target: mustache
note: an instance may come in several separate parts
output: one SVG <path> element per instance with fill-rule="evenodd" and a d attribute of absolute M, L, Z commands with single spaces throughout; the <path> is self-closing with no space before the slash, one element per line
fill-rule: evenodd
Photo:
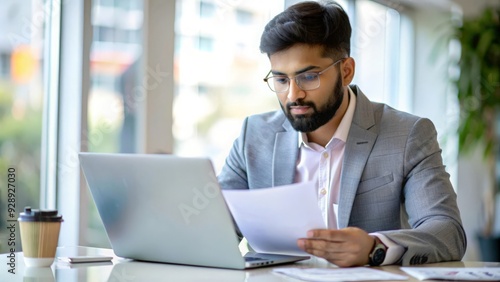
<path fill-rule="evenodd" d="M 288 102 L 286 105 L 287 110 L 290 110 L 291 107 L 296 106 L 306 106 L 310 107 L 314 109 L 316 109 L 316 107 L 314 103 L 309 101 L 306 101 L 298 100 L 294 102 Z"/>

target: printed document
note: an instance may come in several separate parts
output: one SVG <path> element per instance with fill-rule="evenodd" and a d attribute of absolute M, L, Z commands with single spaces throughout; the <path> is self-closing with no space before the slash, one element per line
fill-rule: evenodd
<path fill-rule="evenodd" d="M 464 268 L 454 268 L 432 267 L 401 267 L 401 269 L 410 275 L 414 276 L 420 280 L 437 279 L 442 280 L 453 280 L 476 281 L 500 281 L 500 267 L 490 267 L 472 268 L 468 267 Z"/>
<path fill-rule="evenodd" d="M 301 183 L 270 188 L 237 190 L 222 190 L 223 194 L 234 219 L 242 233 L 256 252 L 295 255 L 309 255 L 297 246 L 297 239 L 307 237 L 307 231 L 313 229 L 326 229 L 318 204 L 314 181 Z"/>
<path fill-rule="evenodd" d="M 304 269 L 294 268 L 278 268 L 273 270 L 273 272 L 283 274 L 300 280 L 320 282 L 335 281 L 359 281 L 382 280 L 408 280 L 407 276 L 395 274 L 392 273 L 365 267 L 358 267 L 354 268 L 308 268 Z"/>

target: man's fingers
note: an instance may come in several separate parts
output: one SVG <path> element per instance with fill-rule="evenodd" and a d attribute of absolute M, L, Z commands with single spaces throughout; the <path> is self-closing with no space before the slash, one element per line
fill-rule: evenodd
<path fill-rule="evenodd" d="M 357 265 L 363 265 L 368 263 L 368 254 L 372 246 L 374 239 L 361 229 L 353 227 L 350 227 L 339 230 L 334 230 L 318 229 L 310 230 L 307 234 L 307 238 L 302 238 L 298 240 L 297 245 L 303 250 L 315 256 L 324 258 L 330 262 L 342 267 Z"/>
<path fill-rule="evenodd" d="M 326 259 L 328 261 L 340 267 L 344 267 L 353 266 L 353 257 L 351 253 L 342 251 L 340 245 L 341 243 L 336 243 L 328 242 L 324 240 L 312 239 L 298 239 L 298 246 L 309 254 Z"/>
<path fill-rule="evenodd" d="M 303 250 L 310 253 L 314 251 L 317 251 L 329 253 L 341 253 L 345 252 L 344 247 L 344 243 L 340 242 L 336 242 L 328 241 L 321 239 L 313 238 L 315 239 L 306 238 L 302 238 L 304 239 L 299 239 L 297 243 L 299 247 Z"/>
<path fill-rule="evenodd" d="M 327 242 L 324 240 L 313 238 L 315 239 L 307 239 L 303 238 L 305 239 L 299 239 L 299 245 L 301 242 L 302 247 L 300 248 L 307 250 L 323 250 L 330 249 L 334 248 L 334 243 L 330 242 Z"/>
<path fill-rule="evenodd" d="M 345 239 L 344 232 L 339 230 L 318 229 L 312 229 L 314 230 L 309 230 L 307 233 L 308 238 L 323 239 L 323 240 L 334 241 L 344 241 Z"/>
<path fill-rule="evenodd" d="M 333 257 L 335 252 L 336 254 L 335 247 L 336 244 L 331 242 L 327 242 L 323 240 L 313 239 L 299 239 L 297 244 L 300 248 L 308 253 L 319 257 L 328 258 Z"/>

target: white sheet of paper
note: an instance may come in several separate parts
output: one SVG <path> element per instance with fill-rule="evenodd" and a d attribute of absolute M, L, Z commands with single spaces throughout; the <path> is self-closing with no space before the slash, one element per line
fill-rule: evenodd
<path fill-rule="evenodd" d="M 305 182 L 296 184 L 268 188 L 244 190 L 223 190 L 223 194 L 230 210 L 240 230 L 254 250 L 258 252 L 297 255 L 309 255 L 297 247 L 297 239 L 306 237 L 307 231 L 313 229 L 322 229 L 326 228 L 321 212 L 318 206 L 316 191 L 314 182 Z"/>
<path fill-rule="evenodd" d="M 472 268 L 468 267 L 462 268 L 454 268 L 432 267 L 401 267 L 402 270 L 411 275 L 421 280 L 435 279 L 444 280 L 450 280 L 457 281 L 461 280 L 472 281 L 500 281 L 500 267 L 488 267 Z"/>
<path fill-rule="evenodd" d="M 317 282 L 324 281 L 359 281 L 382 280 L 407 280 L 409 277 L 379 270 L 362 267 L 357 267 L 355 268 L 308 268 L 304 269 L 296 268 L 279 268 L 272 270 L 274 272 L 286 275 L 295 278 L 307 281 L 313 281 Z"/>

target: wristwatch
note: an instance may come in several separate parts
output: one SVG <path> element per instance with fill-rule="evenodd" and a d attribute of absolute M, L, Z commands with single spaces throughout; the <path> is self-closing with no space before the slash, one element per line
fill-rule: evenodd
<path fill-rule="evenodd" d="M 386 256 L 387 247 L 382 243 L 378 237 L 374 236 L 372 236 L 375 240 L 375 245 L 370 254 L 369 255 L 369 265 L 372 266 L 378 266 L 382 264 Z"/>

